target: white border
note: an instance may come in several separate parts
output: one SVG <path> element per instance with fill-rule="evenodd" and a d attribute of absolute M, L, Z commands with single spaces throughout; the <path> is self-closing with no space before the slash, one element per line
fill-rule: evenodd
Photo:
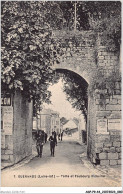
<path fill-rule="evenodd" d="M 123 164 L 122 167 L 122 187 L 1 187 L 0 192 L 1 194 L 5 193 L 4 194 L 10 193 L 19 194 L 27 193 L 34 194 L 42 193 L 40 194 L 47 193 L 60 193 L 58 194 L 67 193 L 71 193 L 71 194 L 75 193 L 75 194 L 79 193 L 83 194 L 87 192 L 85 191 L 90 191 L 90 193 L 98 193 L 99 190 L 101 194 L 103 191 L 107 191 L 106 194 L 110 192 L 108 191 L 115 191 L 116 194 L 118 190 L 119 191 L 122 191 L 123 194 Z M 121 8 L 122 6 L 122 14 L 121 16 L 123 19 L 123 0 L 119 1 L 122 3 Z M 123 45 L 122 43 L 121 50 L 121 60 L 123 56 L 122 51 L 123 53 Z M 0 167 L 1 165 L 1 148 L 0 150 Z M 1 129 L 0 131 L 0 146 L 1 144 Z M 123 38 L 123 27 L 121 24 L 122 30 L 122 36 Z M 0 96 L 1 94 L 1 83 L 0 85 Z M 0 2 L 0 12 L 1 10 L 1 0 Z M 0 40 L 0 49 L 1 47 L 1 38 Z M 122 159 L 123 157 L 123 148 L 122 150 Z M 106 0 L 97 0 L 100 1 L 108 1 Z M 118 1 L 116 0 L 107 0 L 110 1 Z M 121 61 L 121 65 L 123 65 L 122 59 Z M 0 18 L 0 25 L 1 23 L 1 16 Z M 123 67 L 122 69 L 122 76 L 123 74 Z M 122 84 L 123 82 L 123 75 L 122 77 Z M 122 111 L 123 109 L 123 102 L 122 104 Z M 0 112 L 0 119 L 1 117 L 1 110 Z M 123 125 L 123 118 L 122 120 L 122 127 Z M 123 136 L 123 129 L 122 131 L 122 138 Z M 1 172 L 0 174 L 0 180 L 1 180 Z M 1 36 L 1 30 L 0 31 L 0 38 Z M 0 79 L 1 77 L 1 71 L 0 72 Z M 8 0 L 10 1 L 14 1 L 16 0 Z M 0 60 L 1 58 L 1 52 L 0 54 Z M 122 86 L 122 92 L 123 90 L 123 84 Z M 56 1 L 60 1 L 61 0 L 54 0 Z M 123 100 L 123 95 L 122 97 L 122 102 Z M 0 128 L 1 126 L 1 121 L 0 123 Z M 67 0 L 63 0 L 61 1 L 66 1 Z M 96 1 L 94 0 L 90 0 L 91 1 Z M 17 0 L 17 1 L 21 1 L 21 0 Z M 77 1 L 81 1 L 83 0 L 79 0 Z M 85 1 L 89 1 L 89 0 L 85 0 Z M 1 109 L 1 105 L 0 103 L 0 107 Z M 0 185 L 1 185 L 1 181 L 0 181 Z M 22 0 L 22 1 L 26 1 L 24 0 Z M 27 0 L 30 1 L 32 0 Z M 39 1 L 41 0 L 36 0 Z M 123 112 L 122 115 L 123 117 Z M 46 0 L 42 0 L 44 1 Z M 122 40 L 122 38 L 120 39 Z M 122 23 L 123 25 L 123 22 Z M 1 29 L 1 26 L 0 28 Z M 1 67 L 0 69 L 1 70 Z"/>

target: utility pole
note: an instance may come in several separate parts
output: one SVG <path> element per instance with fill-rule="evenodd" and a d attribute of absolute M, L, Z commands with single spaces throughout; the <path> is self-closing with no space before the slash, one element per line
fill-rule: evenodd
<path fill-rule="evenodd" d="M 75 0 L 75 10 L 74 14 L 75 12 L 74 24 L 74 31 L 76 31 L 76 25 L 77 17 L 76 10 L 76 6 L 77 2 Z"/>

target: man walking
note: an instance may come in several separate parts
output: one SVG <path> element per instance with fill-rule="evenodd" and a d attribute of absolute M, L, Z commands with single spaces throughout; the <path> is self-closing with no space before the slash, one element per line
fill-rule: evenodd
<path fill-rule="evenodd" d="M 56 143 L 56 147 L 57 145 L 57 136 L 55 131 L 53 132 Z"/>
<path fill-rule="evenodd" d="M 37 138 L 36 146 L 38 154 L 38 158 L 39 156 L 41 159 L 42 155 L 43 148 L 44 140 L 44 135 L 42 131 L 40 129 L 39 134 L 39 136 Z"/>
<path fill-rule="evenodd" d="M 50 143 L 50 146 L 51 156 L 53 156 L 54 158 L 55 146 L 57 142 L 56 143 L 56 138 L 54 132 L 52 132 L 52 134 L 49 139 Z"/>

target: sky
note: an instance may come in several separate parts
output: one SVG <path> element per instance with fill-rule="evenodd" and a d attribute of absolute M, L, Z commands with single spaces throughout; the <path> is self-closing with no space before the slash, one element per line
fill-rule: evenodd
<path fill-rule="evenodd" d="M 78 118 L 81 113 L 80 111 L 76 111 L 76 109 L 72 108 L 71 104 L 66 100 L 66 95 L 63 91 L 63 83 L 61 79 L 60 79 L 58 83 L 53 85 L 49 87 L 49 91 L 51 91 L 52 95 L 50 99 L 52 104 L 49 104 L 49 105 L 45 103 L 43 105 L 46 107 L 44 108 L 49 108 L 60 113 L 60 117 L 64 117 L 68 119 L 71 119 L 75 117 Z"/>

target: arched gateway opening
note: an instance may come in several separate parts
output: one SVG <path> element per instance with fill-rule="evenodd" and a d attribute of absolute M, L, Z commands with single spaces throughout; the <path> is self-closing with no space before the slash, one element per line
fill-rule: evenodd
<path fill-rule="evenodd" d="M 81 76 L 73 71 L 66 69 L 61 69 L 59 68 L 54 71 L 55 73 L 54 80 L 56 80 L 56 82 L 60 79 L 58 78 L 62 78 L 62 79 L 64 83 L 63 92 L 65 93 L 67 101 L 70 102 L 70 103 L 74 109 L 80 112 L 80 114 L 78 120 L 78 124 L 79 140 L 84 142 L 87 143 L 87 126 L 88 118 L 87 120 L 88 108 L 88 84 L 86 80 Z"/>
<path fill-rule="evenodd" d="M 89 85 L 85 79 L 79 74 L 74 71 L 70 70 L 66 68 L 57 68 L 55 69 L 54 70 L 54 81 L 50 88 L 54 88 L 52 89 L 51 89 L 53 97 L 53 99 L 56 98 L 55 102 L 53 101 L 51 97 L 51 103 L 53 103 L 53 106 L 44 104 L 44 108 L 41 112 L 39 118 L 39 128 L 42 128 L 48 135 L 48 136 L 55 130 L 57 134 L 61 133 L 61 130 L 64 131 L 65 137 L 63 137 L 63 141 L 66 136 L 71 134 L 71 137 L 67 139 L 75 141 L 77 136 L 79 141 L 84 143 L 87 144 L 87 136 L 88 116 L 88 85 Z M 52 114 L 55 114 L 60 113 L 60 118 L 61 128 L 56 124 L 55 123 L 56 126 L 53 125 L 52 122 L 54 123 L 55 119 L 54 120 Z M 61 86 L 61 85 L 59 85 L 59 80 L 62 80 L 62 85 L 63 86 L 62 91 L 66 97 L 65 101 L 63 103 L 62 98 L 62 94 L 60 97 L 59 93 L 61 93 L 57 85 Z M 71 111 L 67 106 L 68 109 L 66 111 L 66 102 L 71 104 L 72 106 L 72 110 L 76 110 L 77 110 L 77 112 L 75 111 L 75 118 L 71 112 L 70 114 L 69 112 L 69 116 L 65 113 Z M 49 119 L 50 120 L 51 120 L 51 127 L 50 124 L 46 127 L 42 127 L 44 126 L 44 122 Z M 66 118 L 67 122 L 62 124 L 61 120 L 63 117 Z M 77 129 L 74 127 L 75 123 L 73 122 L 76 117 L 77 122 L 78 120 L 77 126 L 76 124 Z M 55 89 L 55 96 L 53 93 Z M 61 99 L 61 103 L 59 103 L 60 99 Z M 82 152 L 82 147 L 81 150 L 80 155 Z M 61 108 L 61 104 L 62 102 L 62 106 Z M 47 117 L 45 116 L 47 113 Z M 69 125 L 74 125 L 72 126 Z"/>

